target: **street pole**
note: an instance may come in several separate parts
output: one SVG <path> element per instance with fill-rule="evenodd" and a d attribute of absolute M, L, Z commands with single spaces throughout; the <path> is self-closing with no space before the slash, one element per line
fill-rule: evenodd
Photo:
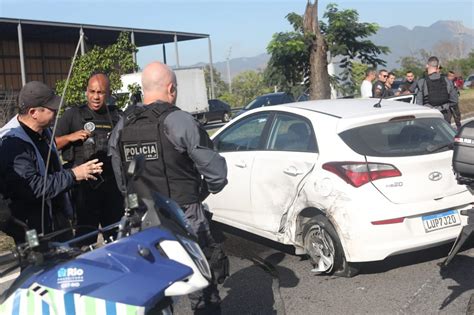
<path fill-rule="evenodd" d="M 228 78 L 229 92 L 231 95 L 232 91 L 232 87 L 230 71 L 230 65 L 229 61 L 231 53 L 232 46 L 230 46 L 227 57 L 227 74 Z"/>

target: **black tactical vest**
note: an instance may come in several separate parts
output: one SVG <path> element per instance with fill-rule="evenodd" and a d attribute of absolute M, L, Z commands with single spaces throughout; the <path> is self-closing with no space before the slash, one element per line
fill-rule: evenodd
<path fill-rule="evenodd" d="M 114 106 L 109 106 L 108 111 L 103 114 L 94 114 L 91 109 L 88 108 L 86 104 L 78 108 L 79 118 L 84 129 L 91 132 L 91 137 L 90 137 L 80 145 L 71 147 L 74 155 L 72 159 L 66 158 L 68 160 L 74 160 L 74 165 L 79 165 L 94 158 L 98 158 L 103 162 L 108 161 L 107 153 L 108 149 L 108 137 L 114 127 L 120 118 L 118 109 Z"/>
<path fill-rule="evenodd" d="M 433 106 L 441 106 L 449 102 L 449 94 L 447 88 L 447 84 L 446 80 L 444 76 L 440 76 L 440 78 L 435 80 L 431 80 L 427 75 L 425 81 L 427 85 L 428 94 L 424 96 L 423 104 L 429 104 Z"/>
<path fill-rule="evenodd" d="M 125 112 L 124 119 L 124 127 L 120 132 L 120 141 L 119 143 L 124 171 L 128 168 L 129 164 L 136 155 L 143 154 L 146 160 L 145 167 L 142 173 L 142 178 L 152 190 L 156 191 L 165 195 L 176 201 L 180 205 L 190 204 L 199 202 L 199 194 L 201 186 L 201 177 L 194 166 L 194 163 L 186 153 L 181 153 L 177 151 L 164 133 L 164 120 L 170 113 L 180 109 L 167 103 L 155 103 L 144 106 L 135 106 Z"/>

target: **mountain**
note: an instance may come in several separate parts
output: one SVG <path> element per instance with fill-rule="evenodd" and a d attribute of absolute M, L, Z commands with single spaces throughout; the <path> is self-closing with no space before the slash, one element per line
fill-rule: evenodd
<path fill-rule="evenodd" d="M 387 63 L 387 69 L 399 67 L 398 60 L 402 57 L 415 55 L 421 48 L 432 54 L 438 55 L 442 59 L 445 57 L 460 57 L 462 52 L 463 57 L 474 48 L 474 30 L 466 27 L 461 22 L 451 21 L 438 21 L 428 27 L 416 26 L 412 30 L 400 25 L 386 28 L 380 28 L 376 35 L 369 38 L 376 44 L 390 47 L 391 52 L 387 55 L 382 57 Z"/>
<path fill-rule="evenodd" d="M 381 27 L 377 33 L 370 38 L 375 44 L 389 47 L 391 51 L 388 55 L 383 55 L 382 59 L 386 60 L 387 64 L 387 69 L 392 69 L 400 66 L 398 61 L 401 57 L 408 56 L 415 56 L 421 48 L 432 54 L 438 55 L 439 59 L 465 57 L 470 51 L 474 49 L 474 29 L 466 27 L 460 22 L 454 21 L 438 21 L 428 27 L 416 26 L 412 29 L 399 25 L 385 28 Z M 232 78 L 239 73 L 248 70 L 254 70 L 263 69 L 266 65 L 269 59 L 269 55 L 264 53 L 254 57 L 246 57 L 230 59 L 229 64 Z M 220 72 L 224 81 L 228 81 L 227 69 L 227 65 L 226 61 L 214 62 L 214 67 Z M 208 63 L 200 63 L 192 66 L 202 66 Z"/>

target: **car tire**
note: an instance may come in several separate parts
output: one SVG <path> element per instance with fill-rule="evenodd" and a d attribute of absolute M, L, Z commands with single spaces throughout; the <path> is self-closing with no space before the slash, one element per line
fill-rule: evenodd
<path fill-rule="evenodd" d="M 352 277 L 358 274 L 359 270 L 358 264 L 349 263 L 346 261 L 342 245 L 336 231 L 328 219 L 323 215 L 317 215 L 306 223 L 303 229 L 303 234 L 304 246 L 311 263 L 315 268 L 312 270 L 316 273 L 332 274 L 336 276 L 347 277 Z"/>
<path fill-rule="evenodd" d="M 226 123 L 226 122 L 230 121 L 230 114 L 227 112 L 226 111 L 223 115 L 222 120 L 222 122 Z"/>
<path fill-rule="evenodd" d="M 199 117 L 199 121 L 202 125 L 206 125 L 208 122 L 208 120 L 206 116 L 204 114 L 203 117 L 202 115 L 200 119 Z"/>

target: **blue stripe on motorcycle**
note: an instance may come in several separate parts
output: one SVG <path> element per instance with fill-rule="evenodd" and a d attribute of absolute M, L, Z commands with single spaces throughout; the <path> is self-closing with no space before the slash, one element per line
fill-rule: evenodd
<path fill-rule="evenodd" d="M 116 315 L 116 302 L 106 301 L 106 314 L 109 315 Z"/>
<path fill-rule="evenodd" d="M 44 301 L 42 301 L 42 314 L 45 315 L 50 315 L 50 309 L 48 303 Z"/>
<path fill-rule="evenodd" d="M 21 290 L 17 290 L 14 297 L 12 312 L 12 315 L 19 315 L 20 308 Z"/>
<path fill-rule="evenodd" d="M 64 293 L 64 305 L 66 313 L 66 314 L 71 315 L 75 315 L 75 310 L 74 295 L 70 293 L 66 293 L 65 295 Z"/>

